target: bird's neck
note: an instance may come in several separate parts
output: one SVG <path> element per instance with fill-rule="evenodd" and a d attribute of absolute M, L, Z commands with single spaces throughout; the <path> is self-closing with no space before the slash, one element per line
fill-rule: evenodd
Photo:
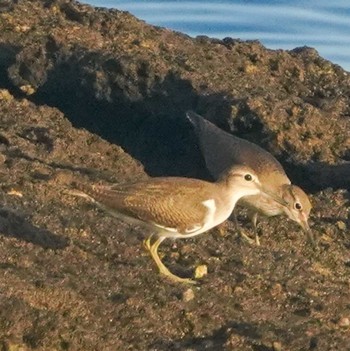
<path fill-rule="evenodd" d="M 226 178 L 223 178 L 217 182 L 219 189 L 221 197 L 225 201 L 226 205 L 227 206 L 233 210 L 236 204 L 242 197 L 247 195 L 245 190 L 244 189 L 240 189 L 235 183 L 231 181 Z"/>

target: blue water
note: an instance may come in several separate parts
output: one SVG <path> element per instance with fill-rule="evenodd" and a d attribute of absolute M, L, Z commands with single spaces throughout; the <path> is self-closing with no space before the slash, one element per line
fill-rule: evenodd
<path fill-rule="evenodd" d="M 228 37 L 261 41 L 266 47 L 274 49 L 292 49 L 299 46 L 307 46 L 314 47 L 324 57 L 350 71 L 350 0 L 301 0 L 289 1 L 265 0 L 201 1 L 196 0 L 188 1 L 181 0 L 177 1 L 123 0 L 80 0 L 82 2 L 97 6 L 112 8 L 128 11 L 148 23 L 172 29 L 186 33 L 191 36 L 204 35 L 219 38 Z"/>

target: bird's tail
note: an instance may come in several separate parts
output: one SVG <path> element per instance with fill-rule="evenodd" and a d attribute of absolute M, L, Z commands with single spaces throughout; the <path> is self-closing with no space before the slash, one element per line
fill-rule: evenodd
<path fill-rule="evenodd" d="M 98 199 L 101 192 L 104 187 L 103 186 L 93 185 L 89 185 L 77 182 L 72 183 L 72 189 L 69 189 L 65 191 L 66 193 L 70 195 L 82 197 L 94 202 Z"/>

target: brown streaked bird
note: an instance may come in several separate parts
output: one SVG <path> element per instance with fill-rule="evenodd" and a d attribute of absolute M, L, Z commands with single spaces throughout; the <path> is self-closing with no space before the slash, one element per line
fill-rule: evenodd
<path fill-rule="evenodd" d="M 112 215 L 132 223 L 145 225 L 153 232 L 144 243 L 158 267 L 160 272 L 175 281 L 182 282 L 194 282 L 189 279 L 180 278 L 169 271 L 162 262 L 157 253 L 159 245 L 167 238 L 186 238 L 198 235 L 218 225 L 227 219 L 232 212 L 236 203 L 242 196 L 255 195 L 265 191 L 260 182 L 255 172 L 246 166 L 233 166 L 223 173 L 217 182 L 213 183 L 195 179 L 176 177 L 159 177 L 135 183 L 109 186 L 76 184 L 76 190 L 73 194 L 88 198 Z M 272 196 L 277 201 L 284 202 L 266 190 L 266 196 Z M 152 245 L 151 239 L 154 234 L 158 237 Z"/>
<path fill-rule="evenodd" d="M 259 237 L 256 229 L 258 213 L 268 217 L 285 214 L 291 219 L 299 224 L 307 235 L 308 240 L 314 242 L 308 223 L 309 215 L 312 207 L 308 197 L 300 187 L 292 184 L 278 160 L 268 152 L 257 145 L 248 141 L 232 135 L 224 131 L 194 112 L 189 111 L 185 114 L 193 127 L 208 169 L 214 179 L 218 179 L 223 171 L 232 165 L 242 164 L 247 166 L 254 170 L 264 188 L 286 201 L 286 206 L 285 206 L 262 193 L 242 197 L 239 204 L 244 206 L 250 210 L 250 215 L 254 228 L 256 244 L 260 246 Z M 240 230 L 240 234 L 251 243 L 253 241 Z M 236 217 L 235 220 L 237 226 Z"/>

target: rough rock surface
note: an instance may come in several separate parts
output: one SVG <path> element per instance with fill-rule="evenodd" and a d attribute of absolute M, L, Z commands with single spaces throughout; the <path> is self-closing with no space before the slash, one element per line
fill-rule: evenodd
<path fill-rule="evenodd" d="M 348 350 L 350 343 L 348 320 L 350 316 L 350 228 L 349 205 L 350 165 L 350 80 L 348 72 L 320 57 L 313 48 L 299 48 L 288 52 L 268 50 L 259 43 L 231 39 L 219 40 L 201 37 L 195 39 L 164 29 L 152 27 L 124 12 L 99 9 L 64 0 L 0 1 L 0 344 L 3 350 L 277 350 Z M 182 298 L 189 287 L 171 284 L 159 276 L 141 244 L 144 230 L 113 219 L 82 199 L 73 198 L 66 191 L 72 181 L 113 182 L 136 180 L 150 175 L 176 175 L 208 177 L 184 114 L 188 108 L 200 113 L 224 129 L 262 145 L 280 160 L 295 183 L 301 185 L 309 192 L 314 206 L 310 223 L 321 240 L 315 252 L 305 242 L 305 238 L 294 224 L 280 218 L 262 222 L 262 247 L 252 247 L 240 241 L 233 231 L 223 236 L 214 231 L 190 240 L 165 243 L 160 249 L 168 266 L 180 275 L 190 276 L 198 265 L 205 264 L 209 272 L 193 290 L 193 299 Z"/>

